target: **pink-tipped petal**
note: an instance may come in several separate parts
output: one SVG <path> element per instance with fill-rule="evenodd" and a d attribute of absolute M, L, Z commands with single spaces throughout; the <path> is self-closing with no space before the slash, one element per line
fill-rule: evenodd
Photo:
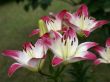
<path fill-rule="evenodd" d="M 110 47 L 110 39 L 109 37 L 106 41 L 106 46 L 109 47 Z"/>
<path fill-rule="evenodd" d="M 11 77 L 16 70 L 22 67 L 22 65 L 18 63 L 13 63 L 15 64 L 12 64 L 8 70 L 8 76 Z"/>
<path fill-rule="evenodd" d="M 87 38 L 90 34 L 90 31 L 83 31 L 84 34 Z"/>
<path fill-rule="evenodd" d="M 13 50 L 5 50 L 4 52 L 3 50 L 3 55 L 8 56 L 14 59 L 18 58 L 19 56 L 22 52 L 21 51 Z"/>
<path fill-rule="evenodd" d="M 85 43 L 81 43 L 78 47 L 78 52 L 86 51 L 91 48 L 99 44 L 95 43 L 96 42 L 83 42 Z"/>
<path fill-rule="evenodd" d="M 54 38 L 52 39 L 57 39 L 62 37 L 62 36 L 59 32 L 53 31 L 50 32 L 50 37 Z"/>
<path fill-rule="evenodd" d="M 80 52 L 76 52 L 76 55 L 73 57 L 77 57 L 82 58 L 86 60 L 95 60 L 97 58 L 96 55 L 91 52 L 87 51 L 84 51 Z"/>
<path fill-rule="evenodd" d="M 51 40 L 49 34 L 50 33 L 48 33 L 44 34 L 41 38 L 42 40 L 45 45 L 51 45 Z"/>
<path fill-rule="evenodd" d="M 101 27 L 103 25 L 108 23 L 108 21 L 106 20 L 101 20 L 96 22 L 98 23 L 94 26 L 97 28 L 97 27 Z"/>
<path fill-rule="evenodd" d="M 52 66 L 56 66 L 62 63 L 63 61 L 63 59 L 57 57 L 53 57 L 52 62 Z"/>
<path fill-rule="evenodd" d="M 40 18 L 45 22 L 51 21 L 49 20 L 51 19 L 47 16 L 44 16 Z"/>
<path fill-rule="evenodd" d="M 100 54 L 101 56 L 103 54 L 104 56 L 103 52 L 106 50 L 102 47 L 100 46 L 96 46 L 92 49 L 94 50 Z"/>
<path fill-rule="evenodd" d="M 73 38 L 77 36 L 76 35 L 75 31 L 71 28 L 69 28 L 64 34 L 64 39 L 67 39 L 69 36 L 69 38 Z"/>
<path fill-rule="evenodd" d="M 66 11 L 65 18 L 69 20 L 72 19 L 73 15 L 71 13 L 67 12 Z"/>
<path fill-rule="evenodd" d="M 82 4 L 80 8 L 79 8 L 75 14 L 76 16 L 80 15 L 78 16 L 85 15 L 83 16 L 88 17 L 88 9 L 86 5 L 84 4 Z"/>
<path fill-rule="evenodd" d="M 30 35 L 29 33 L 29 37 L 31 37 L 39 33 L 41 31 L 38 29 L 34 29 L 31 33 Z"/>
<path fill-rule="evenodd" d="M 56 15 L 56 17 L 60 19 L 61 21 L 63 19 L 67 11 L 66 10 L 62 10 L 61 12 Z"/>
<path fill-rule="evenodd" d="M 87 59 L 91 60 L 95 60 L 97 58 L 96 55 L 91 52 L 87 51 L 84 52 L 85 56 L 83 56 Z"/>

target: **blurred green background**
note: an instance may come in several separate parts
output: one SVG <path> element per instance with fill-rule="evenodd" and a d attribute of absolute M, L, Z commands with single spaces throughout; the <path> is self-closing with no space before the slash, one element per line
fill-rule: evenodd
<path fill-rule="evenodd" d="M 50 11 L 51 12 L 56 13 L 64 9 L 66 9 L 71 12 L 73 12 L 78 8 L 79 8 L 82 3 L 84 3 L 88 5 L 90 15 L 96 18 L 97 19 L 103 19 L 110 20 L 110 0 L 0 0 L 0 52 L 7 49 L 22 49 L 22 44 L 26 41 L 30 41 L 35 42 L 37 38 L 37 36 L 35 36 L 31 38 L 28 37 L 28 34 L 31 33 L 32 30 L 38 27 L 38 20 L 41 16 L 48 15 Z M 0 56 L 0 82 L 51 82 L 53 81 L 49 80 L 37 73 L 34 73 L 24 68 L 17 70 L 14 75 L 10 78 L 7 75 L 7 70 L 10 65 L 14 62 L 11 58 L 5 57 L 1 55 Z M 104 45 L 106 38 L 110 36 L 110 24 L 106 24 L 108 25 L 105 25 L 101 28 L 94 31 L 87 40 L 90 41 L 94 41 L 99 43 L 102 45 Z M 100 64 L 102 65 L 97 66 L 96 70 L 95 68 L 95 73 L 93 74 L 94 78 L 93 82 L 110 82 L 110 65 Z M 70 80 L 73 78 L 68 76 L 67 76 L 65 82 L 74 82 Z M 43 69 L 44 70 L 49 68 L 45 66 Z M 64 73 L 65 74 L 66 70 Z"/>

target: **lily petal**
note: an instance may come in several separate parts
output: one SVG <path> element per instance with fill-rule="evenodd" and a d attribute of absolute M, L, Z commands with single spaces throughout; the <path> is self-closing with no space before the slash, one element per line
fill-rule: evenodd
<path fill-rule="evenodd" d="M 108 23 L 108 21 L 106 20 L 101 20 L 97 21 L 96 27 L 99 27 L 103 25 Z"/>
<path fill-rule="evenodd" d="M 39 33 L 41 31 L 38 29 L 34 29 L 31 33 L 30 35 L 29 33 L 29 37 L 31 37 Z"/>
<path fill-rule="evenodd" d="M 91 27 L 91 31 L 92 31 L 104 25 L 105 24 L 109 23 L 108 22 L 107 20 L 98 20 L 100 21 L 96 21 L 95 20 L 96 24 L 92 29 Z"/>
<path fill-rule="evenodd" d="M 87 59 L 91 60 L 95 60 L 97 58 L 96 55 L 91 52 L 87 51 L 84 51 L 86 52 L 82 52 L 86 55 L 84 57 Z"/>
<path fill-rule="evenodd" d="M 40 18 L 45 22 L 51 21 L 50 20 L 49 16 L 44 16 Z"/>
<path fill-rule="evenodd" d="M 35 68 L 35 65 L 36 67 L 39 59 L 35 58 L 31 58 L 28 62 L 29 66 Z"/>
<path fill-rule="evenodd" d="M 94 63 L 95 65 L 99 65 L 101 62 L 99 58 L 95 60 Z"/>
<path fill-rule="evenodd" d="M 44 44 L 48 46 L 51 45 L 51 40 L 49 35 L 51 35 L 49 33 L 45 33 L 41 38 Z"/>
<path fill-rule="evenodd" d="M 106 60 L 99 58 L 95 60 L 94 63 L 96 65 L 98 65 L 102 63 L 108 63 Z"/>
<path fill-rule="evenodd" d="M 77 53 L 77 51 L 75 57 L 79 57 L 85 59 L 91 60 L 95 60 L 96 59 L 96 55 L 91 52 L 87 51 L 82 51 L 84 52 Z"/>
<path fill-rule="evenodd" d="M 13 50 L 5 50 L 4 52 L 3 50 L 3 55 L 8 56 L 14 59 L 18 58 L 19 56 L 22 52 L 21 51 Z"/>
<path fill-rule="evenodd" d="M 64 60 L 60 58 L 55 56 L 54 58 L 53 56 L 52 62 L 52 66 L 56 66 L 62 63 L 63 61 Z"/>
<path fill-rule="evenodd" d="M 48 49 L 46 45 L 44 44 L 42 39 L 40 39 L 36 41 L 38 42 L 35 43 L 35 48 L 33 48 L 33 52 L 36 58 L 43 58 L 44 56 L 44 54 L 45 56 Z"/>
<path fill-rule="evenodd" d="M 62 10 L 61 12 L 56 15 L 56 19 L 57 18 L 61 20 L 63 19 L 67 11 L 66 10 Z"/>
<path fill-rule="evenodd" d="M 33 71 L 39 71 L 42 67 L 45 60 L 46 59 L 36 58 L 31 58 L 28 62 L 28 64 L 30 68 L 29 69 Z"/>
<path fill-rule="evenodd" d="M 11 65 L 8 71 L 8 76 L 11 77 L 16 70 L 22 67 L 22 65 L 18 63 L 15 63 Z"/>
<path fill-rule="evenodd" d="M 74 39 L 76 37 L 76 33 L 75 33 L 74 29 L 70 28 L 64 33 L 63 37 L 64 35 L 64 39 L 70 38 L 68 39 Z"/>
<path fill-rule="evenodd" d="M 100 46 L 96 46 L 92 49 L 94 50 L 99 53 L 99 55 L 103 58 L 101 59 L 109 60 L 110 57 L 107 53 L 105 48 Z"/>
<path fill-rule="evenodd" d="M 100 46 L 96 46 L 92 49 L 96 51 L 101 55 L 104 55 L 105 51 L 106 50 L 102 47 Z"/>
<path fill-rule="evenodd" d="M 83 32 L 87 38 L 90 34 L 90 31 L 83 30 Z"/>
<path fill-rule="evenodd" d="M 82 4 L 80 8 L 79 8 L 75 14 L 77 16 L 85 15 L 83 16 L 88 17 L 88 9 L 86 5 L 84 4 Z"/>
<path fill-rule="evenodd" d="M 85 42 L 83 43 L 82 43 L 78 46 L 77 51 L 77 52 L 81 52 L 86 51 L 92 47 L 97 46 L 95 45 L 99 45 L 97 43 L 93 42 Z"/>

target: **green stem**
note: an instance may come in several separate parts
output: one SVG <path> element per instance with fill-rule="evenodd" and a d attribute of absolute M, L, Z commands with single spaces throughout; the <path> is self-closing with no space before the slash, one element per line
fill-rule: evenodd
<path fill-rule="evenodd" d="M 51 75 L 43 73 L 42 71 L 39 71 L 40 74 L 47 77 L 53 77 Z"/>
<path fill-rule="evenodd" d="M 44 76 L 52 78 L 54 81 L 54 82 L 58 82 L 58 79 L 57 79 L 61 73 L 62 73 L 66 66 L 64 66 L 66 65 L 62 66 L 61 70 L 57 73 L 59 74 L 54 75 L 54 76 L 49 74 L 43 73 L 40 69 L 39 73 Z"/>
<path fill-rule="evenodd" d="M 60 71 L 55 75 L 54 75 L 53 79 L 54 77 L 54 81 L 58 82 L 58 80 L 57 79 L 64 70 L 66 66 L 64 65 L 63 65 Z"/>
<path fill-rule="evenodd" d="M 59 76 L 64 70 L 66 66 L 64 64 L 58 75 Z"/>

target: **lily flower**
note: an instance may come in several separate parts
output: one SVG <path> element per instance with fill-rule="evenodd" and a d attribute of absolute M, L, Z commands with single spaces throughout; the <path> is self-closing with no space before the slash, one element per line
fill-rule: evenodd
<path fill-rule="evenodd" d="M 96 21 L 96 19 L 92 17 L 89 17 L 88 10 L 87 6 L 84 4 L 82 4 L 80 8 L 73 14 L 72 14 L 68 12 L 66 14 L 66 18 L 67 20 L 66 21 L 71 24 L 68 25 L 73 25 L 74 28 L 79 35 L 85 35 L 87 38 L 91 32 L 100 27 L 103 25 L 108 23 L 108 21 L 104 20 L 100 20 Z"/>
<path fill-rule="evenodd" d="M 62 28 L 63 26 L 62 22 L 63 24 L 63 19 L 67 11 L 66 10 L 62 10 L 62 11 L 54 15 L 49 16 L 45 16 L 41 17 L 41 19 L 39 21 L 39 29 L 34 29 L 29 36 L 30 37 L 39 33 L 40 33 L 40 37 L 41 36 L 46 33 L 51 31 L 51 30 L 56 31 L 60 31 L 64 28 Z"/>
<path fill-rule="evenodd" d="M 63 19 L 67 11 L 66 10 L 62 10 L 62 11 L 54 15 L 49 16 L 45 16 L 41 18 L 45 23 L 46 25 L 47 30 L 48 28 L 48 32 L 52 31 L 50 30 L 57 31 L 61 31 L 63 26 L 62 27 L 63 23 L 62 25 L 63 21 Z"/>
<path fill-rule="evenodd" d="M 52 60 L 52 65 L 54 66 L 58 65 L 63 62 L 66 62 L 71 63 L 79 61 L 88 59 L 92 60 L 96 59 L 96 56 L 91 52 L 87 50 L 90 49 L 92 47 L 97 45 L 97 43 L 93 42 L 86 42 L 82 43 L 79 45 L 78 46 L 78 41 L 75 31 L 71 28 L 70 28 L 62 35 L 58 32 L 53 31 L 55 32 L 51 33 L 50 32 L 50 36 L 52 33 L 52 37 L 54 36 L 54 38 L 50 39 L 51 44 L 49 45 L 48 45 L 51 50 L 54 54 L 54 56 Z"/>
<path fill-rule="evenodd" d="M 99 54 L 101 58 L 96 59 L 94 63 L 97 65 L 101 63 L 110 63 L 110 39 L 109 37 L 106 41 L 106 47 L 105 48 L 100 46 L 98 46 L 94 47 L 94 50 L 99 53 Z"/>
<path fill-rule="evenodd" d="M 63 25 L 62 22 L 64 21 L 62 21 L 66 13 L 66 10 L 62 10 L 60 13 L 53 15 L 49 16 L 45 16 L 41 17 L 41 19 L 39 21 L 39 29 L 34 29 L 31 33 L 30 35 L 29 33 L 29 37 L 30 37 L 39 33 L 40 33 L 40 37 L 41 36 L 46 33 L 52 31 L 50 30 L 57 31 L 61 31 L 63 29 L 62 26 Z"/>
<path fill-rule="evenodd" d="M 26 42 L 23 46 L 24 47 L 23 51 L 15 50 L 7 50 L 3 51 L 3 55 L 10 57 L 17 61 L 17 62 L 12 64 L 9 69 L 8 71 L 8 75 L 11 76 L 12 76 L 14 72 L 18 69 L 22 67 L 24 67 L 32 71 L 39 71 L 41 68 L 44 62 L 47 49 L 46 48 L 43 44 L 41 39 L 40 39 L 35 43 L 34 47 L 30 42 Z"/>

